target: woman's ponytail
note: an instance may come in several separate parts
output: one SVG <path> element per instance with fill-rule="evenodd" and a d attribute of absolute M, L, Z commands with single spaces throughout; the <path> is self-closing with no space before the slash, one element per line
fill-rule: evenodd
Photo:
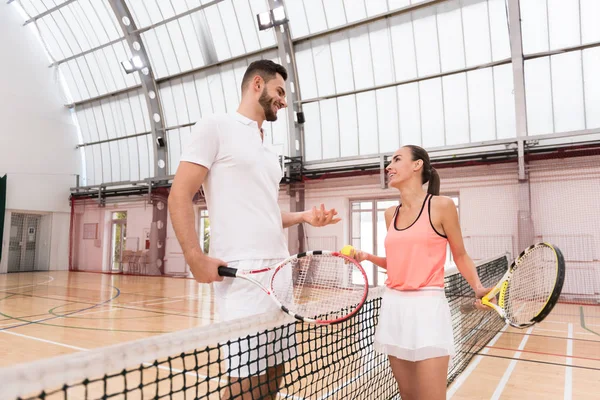
<path fill-rule="evenodd" d="M 427 192 L 433 195 L 439 195 L 440 191 L 440 178 L 438 172 L 432 167 L 430 167 L 431 172 L 430 175 Z"/>

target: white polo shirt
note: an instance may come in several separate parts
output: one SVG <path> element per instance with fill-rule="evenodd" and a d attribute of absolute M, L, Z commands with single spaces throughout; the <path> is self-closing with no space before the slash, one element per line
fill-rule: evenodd
<path fill-rule="evenodd" d="M 221 259 L 227 262 L 239 260 L 284 258 L 289 256 L 278 203 L 279 185 L 282 174 L 277 154 L 262 142 L 257 122 L 236 112 L 231 114 L 209 116 L 196 123 L 188 136 L 182 139 L 183 150 L 181 160 L 202 165 L 209 169 L 203 186 L 209 213 L 211 234 L 209 256 Z"/>

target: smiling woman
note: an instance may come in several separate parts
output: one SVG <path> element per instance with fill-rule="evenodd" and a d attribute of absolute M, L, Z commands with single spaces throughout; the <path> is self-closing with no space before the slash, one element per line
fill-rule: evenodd
<path fill-rule="evenodd" d="M 407 145 L 400 149 L 394 153 L 391 164 L 386 169 L 390 178 L 389 186 L 399 188 L 393 183 L 402 180 L 406 180 L 408 175 L 415 172 L 413 162 L 417 162 L 421 161 L 421 171 L 420 175 L 422 184 L 428 184 L 427 188 L 427 192 L 438 196 L 440 188 L 440 178 L 438 173 L 435 168 L 431 165 L 431 161 L 427 152 L 421 147 L 413 145 Z M 413 168 L 411 171 L 411 165 Z"/>
<path fill-rule="evenodd" d="M 450 358 L 455 356 L 454 337 L 449 305 L 444 293 L 445 285 L 444 279 L 448 245 L 452 251 L 457 267 L 479 299 L 488 292 L 481 283 L 474 263 L 465 250 L 453 199 L 439 196 L 440 180 L 438 173 L 432 166 L 428 153 L 420 146 L 408 145 L 397 150 L 386 168 L 389 178 L 389 186 L 400 191 L 400 205 L 387 208 L 385 215 L 387 231 L 385 242 L 385 256 L 378 256 L 362 251 L 356 251 L 355 258 L 359 261 L 370 261 L 387 271 L 386 290 L 383 296 L 381 316 L 374 339 L 375 349 L 389 357 L 391 367 L 398 384 L 401 396 L 405 398 L 422 397 L 430 399 L 446 399 L 447 374 Z M 428 184 L 426 193 L 423 189 L 423 184 Z"/>

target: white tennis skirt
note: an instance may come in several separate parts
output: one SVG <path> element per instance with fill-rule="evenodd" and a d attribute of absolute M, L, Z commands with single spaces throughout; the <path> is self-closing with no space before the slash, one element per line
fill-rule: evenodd
<path fill-rule="evenodd" d="M 436 357 L 447 356 L 451 358 L 455 355 L 455 349 L 450 310 L 443 288 L 435 287 L 429 287 L 414 291 L 400 291 L 392 289 L 386 287 L 382 299 L 379 319 L 374 340 L 374 347 L 376 351 L 408 361 L 418 361 Z"/>

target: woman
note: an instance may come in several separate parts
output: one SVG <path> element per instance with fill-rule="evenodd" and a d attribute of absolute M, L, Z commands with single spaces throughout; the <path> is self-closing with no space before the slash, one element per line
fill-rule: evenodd
<path fill-rule="evenodd" d="M 399 190 L 402 204 L 385 210 L 385 218 L 388 231 L 385 240 L 386 257 L 378 257 L 362 251 L 356 251 L 355 257 L 359 262 L 367 260 L 387 270 L 386 289 L 383 296 L 381 312 L 375 338 L 375 349 L 388 355 L 391 367 L 398 384 L 401 397 L 406 400 L 419 399 L 446 399 L 447 372 L 450 358 L 455 352 L 450 312 L 444 290 L 444 271 L 447 243 L 449 243 L 456 265 L 479 299 L 490 290 L 482 286 L 473 262 L 466 252 L 464 247 L 455 204 L 450 198 L 439 196 L 440 180 L 425 150 L 418 146 L 408 145 L 397 150 L 386 169 L 389 177 L 389 185 Z M 488 310 L 478 299 L 476 308 Z M 428 182 L 428 190 L 424 192 L 423 185 Z"/>

